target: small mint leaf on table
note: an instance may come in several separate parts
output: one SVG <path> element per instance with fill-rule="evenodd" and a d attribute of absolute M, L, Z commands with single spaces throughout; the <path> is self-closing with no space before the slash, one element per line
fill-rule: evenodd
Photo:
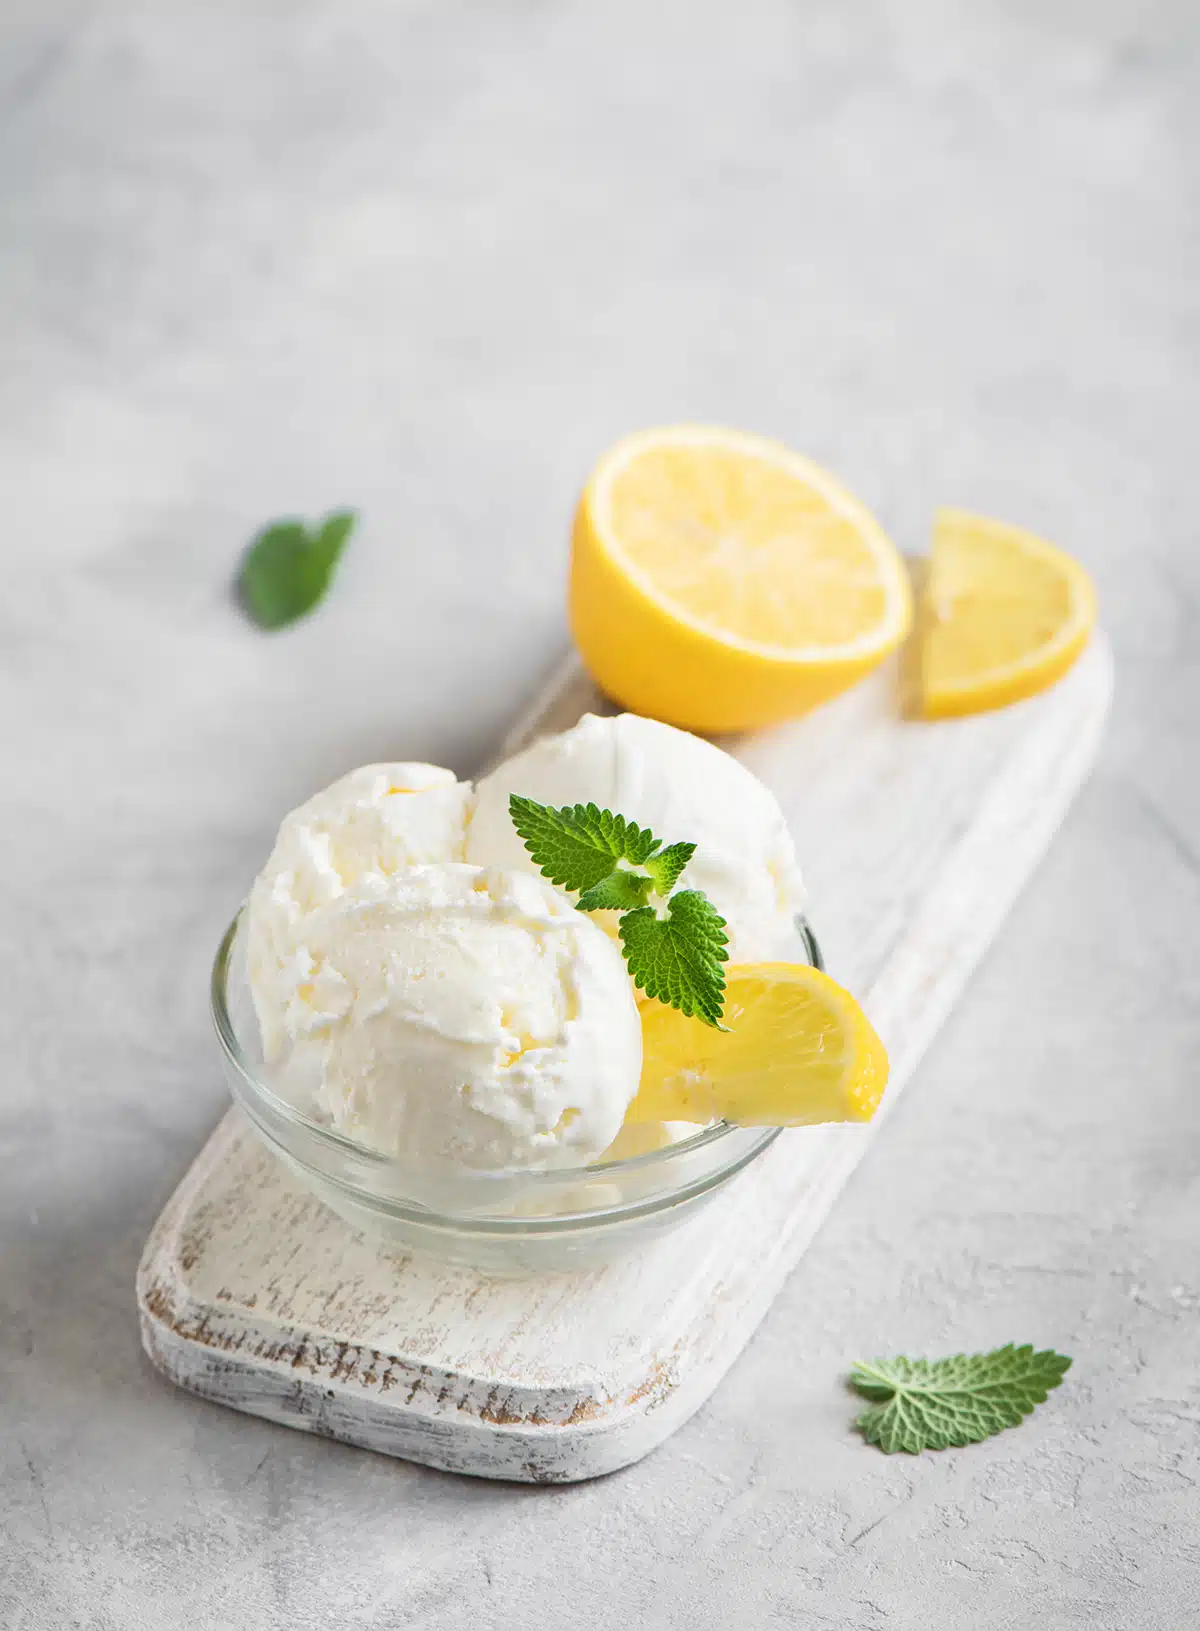
<path fill-rule="evenodd" d="M 313 527 L 299 519 L 270 523 L 255 536 L 243 560 L 237 580 L 240 601 L 252 620 L 264 629 L 280 629 L 310 612 L 326 594 L 343 550 L 357 521 L 356 512 L 345 510 L 332 513 Z"/>
<path fill-rule="evenodd" d="M 644 863 L 646 870 L 653 882 L 655 891 L 661 895 L 669 895 L 695 852 L 696 844 L 689 842 L 678 842 L 665 847 L 647 858 Z"/>
<path fill-rule="evenodd" d="M 517 832 L 534 862 L 551 882 L 571 891 L 588 891 L 612 875 L 621 859 L 640 866 L 661 846 L 649 831 L 592 803 L 554 808 L 517 794 L 510 795 L 509 812 Z"/>
<path fill-rule="evenodd" d="M 906 1358 L 856 1363 L 848 1378 L 851 1387 L 873 1402 L 854 1422 L 868 1443 L 876 1444 L 887 1453 L 918 1453 L 924 1449 L 943 1449 L 978 1442 L 1019 1423 L 1059 1385 L 1072 1360 L 1051 1350 L 1034 1351 L 1032 1347 L 1008 1345 L 984 1354 L 958 1355 L 935 1361 Z"/>
<path fill-rule="evenodd" d="M 617 925 L 633 983 L 650 995 L 688 1015 L 719 1029 L 725 990 L 724 964 L 728 957 L 725 923 L 706 896 L 698 891 L 682 891 L 669 898 L 666 917 L 660 917 L 649 905 L 626 913 Z"/>
<path fill-rule="evenodd" d="M 654 883 L 650 877 L 622 869 L 618 869 L 581 894 L 576 904 L 578 910 L 587 912 L 605 910 L 625 911 L 646 905 Z"/>

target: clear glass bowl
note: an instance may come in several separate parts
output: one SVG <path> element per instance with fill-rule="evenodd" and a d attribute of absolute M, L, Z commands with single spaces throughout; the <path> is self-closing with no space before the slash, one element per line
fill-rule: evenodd
<path fill-rule="evenodd" d="M 743 1128 L 722 1122 L 649 1154 L 549 1172 L 466 1173 L 450 1178 L 433 1176 L 357 1143 L 293 1105 L 266 1079 L 255 1018 L 238 958 L 238 914 L 220 942 L 211 983 L 212 1012 L 230 1092 L 268 1148 L 328 1206 L 356 1228 L 383 1237 L 393 1245 L 505 1275 L 572 1270 L 607 1260 L 631 1245 L 669 1231 L 693 1215 L 776 1139 L 780 1128 Z M 797 920 L 793 959 L 823 968 L 819 945 L 805 920 Z"/>

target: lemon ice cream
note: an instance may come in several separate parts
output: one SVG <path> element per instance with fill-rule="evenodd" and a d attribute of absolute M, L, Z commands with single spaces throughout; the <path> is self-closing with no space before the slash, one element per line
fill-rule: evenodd
<path fill-rule="evenodd" d="M 412 1164 L 473 1170 L 536 1169 L 585 1164 L 612 1144 L 639 1083 L 642 1032 L 629 978 L 617 947 L 561 891 L 530 875 L 452 863 L 406 868 L 381 888 L 371 875 L 307 913 L 284 954 L 261 956 L 250 965 L 251 990 L 261 1026 L 267 1067 L 291 1098 L 305 1098 L 332 1126 L 372 1149 Z M 252 895 L 247 940 L 256 943 L 256 903 Z"/>
<path fill-rule="evenodd" d="M 667 842 L 690 840 L 699 847 L 682 878 L 681 887 L 703 890 L 726 922 L 731 962 L 749 962 L 780 956 L 794 938 L 794 920 L 803 903 L 803 890 L 793 842 L 776 798 L 748 769 L 713 744 L 684 731 L 631 713 L 608 717 L 586 714 L 572 730 L 540 740 L 505 762 L 479 783 L 467 831 L 466 856 L 470 862 L 538 871 L 510 820 L 509 797 L 513 792 L 552 806 L 593 802 L 602 809 L 618 811 Z"/>
<path fill-rule="evenodd" d="M 356 884 L 382 889 L 390 876 L 411 865 L 463 860 L 467 817 L 472 791 L 470 784 L 459 782 L 451 771 L 429 764 L 409 762 L 361 766 L 324 789 L 283 818 L 271 855 L 255 883 L 251 901 L 253 926 L 272 937 L 295 927 L 311 909 L 334 899 Z"/>

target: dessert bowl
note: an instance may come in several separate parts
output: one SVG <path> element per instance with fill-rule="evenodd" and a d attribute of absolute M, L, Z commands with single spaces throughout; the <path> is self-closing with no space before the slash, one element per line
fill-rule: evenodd
<path fill-rule="evenodd" d="M 498 1275 L 583 1269 L 674 1228 L 693 1215 L 775 1140 L 780 1128 L 744 1128 L 721 1121 L 648 1153 L 571 1168 L 529 1172 L 434 1172 L 382 1154 L 325 1125 L 311 1110 L 292 1101 L 264 1064 L 254 1012 L 241 962 L 238 914 L 217 950 L 211 981 L 212 1013 L 230 1092 L 265 1145 L 328 1206 L 353 1226 L 402 1249 L 421 1250 Z M 792 960 L 823 969 L 819 946 L 806 921 L 798 919 Z"/>

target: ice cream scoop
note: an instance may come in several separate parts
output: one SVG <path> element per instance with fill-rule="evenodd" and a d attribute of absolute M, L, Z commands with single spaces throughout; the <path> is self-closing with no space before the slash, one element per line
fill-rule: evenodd
<path fill-rule="evenodd" d="M 587 714 L 571 730 L 538 741 L 499 766 L 479 783 L 467 833 L 466 858 L 473 863 L 537 870 L 513 826 L 508 801 L 513 792 L 554 807 L 592 802 L 647 827 L 666 844 L 687 839 L 699 846 L 678 884 L 705 892 L 726 921 L 731 961 L 752 961 L 781 956 L 794 936 L 794 919 L 804 900 L 793 841 L 776 799 L 751 771 L 710 742 L 662 723 L 632 714 L 604 717 Z"/>
<path fill-rule="evenodd" d="M 637 1088 L 641 1064 L 641 1025 L 629 978 L 618 948 L 564 893 L 528 873 L 450 863 L 405 868 L 384 879 L 373 869 L 305 914 L 289 941 L 261 932 L 259 913 L 274 911 L 273 885 L 256 886 L 248 907 L 249 978 L 269 1073 L 289 1098 L 309 1102 L 333 1127 L 374 1150 L 426 1170 L 534 1170 L 588 1163 L 612 1144 Z"/>
<path fill-rule="evenodd" d="M 388 880 L 411 865 L 463 861 L 467 815 L 473 789 L 448 770 L 424 763 L 405 763 L 364 765 L 341 778 L 283 817 L 271 854 L 253 886 L 246 919 L 247 951 L 251 976 L 260 963 L 288 955 L 302 937 L 302 925 L 309 914 L 356 886 L 365 891 L 385 892 Z"/>

